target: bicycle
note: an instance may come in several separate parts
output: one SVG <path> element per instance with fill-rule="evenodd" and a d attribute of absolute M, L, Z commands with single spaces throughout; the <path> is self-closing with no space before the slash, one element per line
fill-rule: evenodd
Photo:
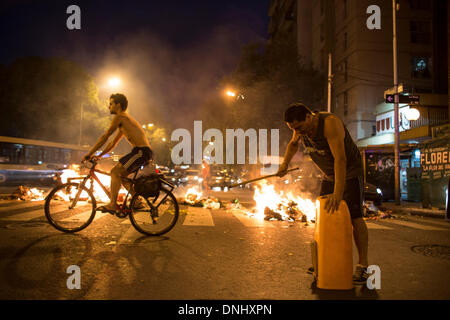
<path fill-rule="evenodd" d="M 132 179 L 122 177 L 122 182 L 129 182 L 128 191 L 116 215 L 120 218 L 124 218 L 128 216 L 135 229 L 141 233 L 151 236 L 157 236 L 169 232 L 175 225 L 179 216 L 179 207 L 176 199 L 172 192 L 175 186 L 163 178 L 163 174 L 154 174 L 137 178 L 138 169 Z M 85 176 L 69 178 L 67 183 L 58 186 L 51 190 L 45 201 L 45 215 L 50 224 L 58 230 L 69 233 L 77 232 L 86 228 L 95 218 L 97 206 L 97 201 L 93 193 L 94 181 L 99 184 L 107 196 L 111 198 L 110 192 L 102 183 L 96 174 L 98 173 L 110 176 L 110 173 L 97 169 L 97 162 L 89 160 L 92 165 L 89 169 L 89 173 Z M 133 187 L 135 192 L 130 201 L 127 201 Z M 73 182 L 81 179 L 80 183 Z"/>

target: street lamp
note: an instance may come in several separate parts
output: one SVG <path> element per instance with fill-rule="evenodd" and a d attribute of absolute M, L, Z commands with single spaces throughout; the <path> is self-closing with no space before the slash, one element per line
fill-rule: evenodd
<path fill-rule="evenodd" d="M 108 80 L 108 85 L 112 88 L 116 88 L 120 86 L 121 82 L 120 78 L 116 77 L 113 77 Z"/>
<path fill-rule="evenodd" d="M 229 89 L 226 93 L 227 96 L 231 97 L 235 97 L 236 95 L 236 93 L 230 90 Z"/>
<path fill-rule="evenodd" d="M 411 108 L 405 112 L 405 116 L 408 121 L 414 121 L 419 119 L 420 115 L 420 113 L 418 109 L 414 108 Z"/>

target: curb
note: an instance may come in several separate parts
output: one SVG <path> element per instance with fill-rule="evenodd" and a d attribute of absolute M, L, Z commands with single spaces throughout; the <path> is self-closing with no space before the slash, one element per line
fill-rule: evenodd
<path fill-rule="evenodd" d="M 441 219 L 445 220 L 445 212 L 443 209 L 441 213 L 434 211 L 433 212 L 427 211 L 423 211 L 419 209 L 409 208 L 387 208 L 387 209 L 392 211 L 393 214 L 409 215 L 420 216 L 428 217 L 432 218 Z"/>

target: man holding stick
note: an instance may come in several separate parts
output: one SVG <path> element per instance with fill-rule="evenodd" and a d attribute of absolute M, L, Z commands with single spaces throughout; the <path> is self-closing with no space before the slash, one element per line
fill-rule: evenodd
<path fill-rule="evenodd" d="M 368 249 L 368 231 L 363 216 L 363 169 L 361 156 L 357 147 L 343 123 L 335 114 L 320 112 L 313 113 L 310 109 L 301 103 L 294 103 L 285 111 L 284 118 L 287 125 L 293 132 L 292 138 L 288 144 L 283 161 L 277 173 L 281 177 L 285 175 L 292 158 L 298 150 L 301 142 L 304 154 L 309 154 L 316 165 L 324 173 L 320 194 L 327 197 L 325 209 L 332 213 L 338 209 L 342 199 L 346 201 L 350 212 L 353 228 L 353 234 L 358 251 L 359 259 L 353 279 L 355 284 L 365 284 L 368 277 L 367 271 L 368 263 L 367 253 Z M 307 272 L 312 272 L 311 267 Z"/>

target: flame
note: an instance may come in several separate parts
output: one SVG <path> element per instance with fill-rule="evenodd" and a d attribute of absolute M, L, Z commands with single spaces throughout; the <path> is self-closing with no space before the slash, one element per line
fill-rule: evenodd
<path fill-rule="evenodd" d="M 193 205 L 194 204 L 199 201 L 202 196 L 202 194 L 196 187 L 192 187 L 188 189 L 185 195 L 185 201 L 188 203 Z"/>
<path fill-rule="evenodd" d="M 61 177 L 62 183 L 66 183 L 72 178 L 80 178 L 84 176 L 80 172 L 80 165 L 72 165 L 67 169 L 63 170 Z M 109 197 L 107 195 L 102 188 L 98 183 L 94 182 L 93 185 L 93 194 L 97 201 L 106 203 L 110 201 Z M 111 176 L 107 175 L 96 172 L 96 175 L 103 185 L 109 189 L 111 182 Z M 70 195 L 60 191 L 57 195 L 64 199 L 66 201 L 68 201 L 75 196 L 77 190 L 72 190 Z M 127 194 L 127 190 L 122 187 L 119 192 L 118 200 L 124 199 L 126 194 Z M 86 188 L 89 189 L 91 188 L 89 180 L 86 184 Z M 73 182 L 81 182 L 81 179 L 77 179 Z"/>
<path fill-rule="evenodd" d="M 316 216 L 316 205 L 311 199 L 305 199 L 298 195 L 294 195 L 291 191 L 286 194 L 282 192 L 276 192 L 274 186 L 266 183 L 261 183 L 255 190 L 253 199 L 256 201 L 255 213 L 251 214 L 254 218 L 261 220 L 265 219 L 265 210 L 269 209 L 279 214 L 283 220 L 292 220 L 291 216 L 288 213 L 290 209 L 294 209 L 305 215 L 308 221 L 314 220 Z"/>
<path fill-rule="evenodd" d="M 31 201 L 40 201 L 45 199 L 44 193 L 45 192 L 36 188 L 32 188 L 28 191 L 27 192 L 27 197 L 28 195 L 31 199 Z"/>

